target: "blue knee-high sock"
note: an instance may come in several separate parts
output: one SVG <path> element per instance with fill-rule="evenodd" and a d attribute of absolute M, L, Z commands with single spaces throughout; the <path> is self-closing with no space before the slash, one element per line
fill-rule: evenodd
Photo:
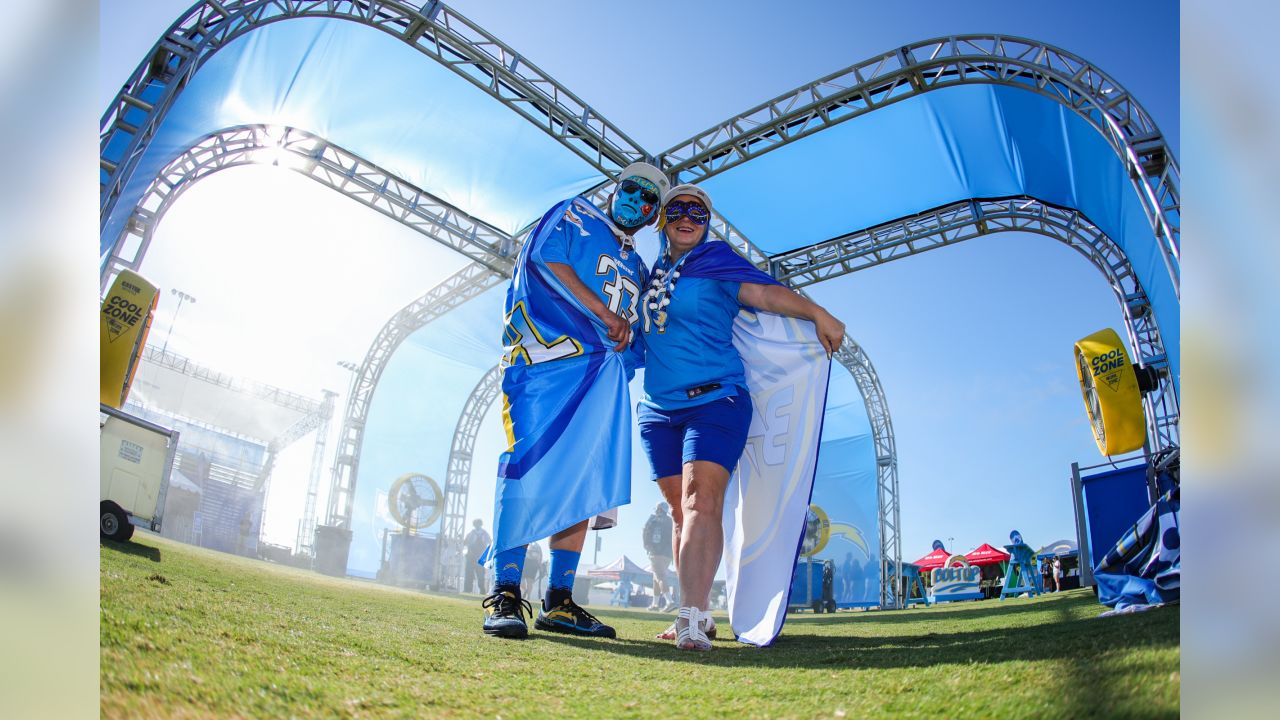
<path fill-rule="evenodd" d="M 581 553 L 562 549 L 554 549 L 550 550 L 550 564 L 547 590 L 545 595 L 548 607 L 554 606 L 563 598 L 570 597 Z"/>
<path fill-rule="evenodd" d="M 498 553 L 494 558 L 495 590 L 500 586 L 519 588 L 521 581 L 527 550 L 527 546 L 518 546 Z"/>

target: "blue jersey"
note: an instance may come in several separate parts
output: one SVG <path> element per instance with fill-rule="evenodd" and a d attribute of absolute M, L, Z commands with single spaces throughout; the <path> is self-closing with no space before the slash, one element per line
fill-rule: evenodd
<path fill-rule="evenodd" d="M 733 322 L 741 307 L 737 298 L 740 282 L 682 275 L 665 310 L 667 314 L 665 327 L 660 327 L 655 318 L 657 313 L 646 308 L 643 337 L 646 351 L 644 387 L 646 404 L 663 411 L 689 407 L 736 394 L 738 388 L 747 389 L 742 361 L 732 342 Z M 718 384 L 718 388 L 707 387 Z"/>
<path fill-rule="evenodd" d="M 502 358 L 503 423 L 509 447 L 500 457 L 495 495 L 493 554 L 544 538 L 584 519 L 630 502 L 631 401 L 627 383 L 643 355 L 635 343 L 621 354 L 613 352 L 604 323 L 585 307 L 548 267 L 548 262 L 569 265 L 580 279 L 611 310 L 630 320 L 638 335 L 638 302 L 646 269 L 635 251 L 623 251 L 611 221 L 581 197 L 557 204 L 542 219 L 521 250 L 507 295 Z"/>
<path fill-rule="evenodd" d="M 546 263 L 560 263 L 570 266 L 582 282 L 612 311 L 629 320 L 638 335 L 640 289 L 645 282 L 645 266 L 636 251 L 623 251 L 608 218 L 583 198 L 577 197 L 554 206 L 543 218 L 522 249 L 506 298 L 502 364 L 510 369 L 609 351 L 615 344 L 607 339 L 605 326 L 560 283 Z M 623 354 L 629 372 L 642 363 L 643 355 L 635 345 Z"/>

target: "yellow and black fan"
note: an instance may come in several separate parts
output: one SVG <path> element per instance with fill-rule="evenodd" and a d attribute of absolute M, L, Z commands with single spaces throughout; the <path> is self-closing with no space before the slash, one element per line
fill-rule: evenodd
<path fill-rule="evenodd" d="M 438 485 L 431 477 L 418 473 L 406 473 L 398 478 L 392 485 L 388 493 L 389 510 L 393 518 L 407 530 L 419 530 L 429 527 L 439 518 L 443 511 L 444 501 L 443 495 Z"/>
<path fill-rule="evenodd" d="M 1112 456 L 1140 449 L 1144 445 L 1146 434 L 1146 421 L 1142 404 L 1142 390 L 1138 370 L 1131 364 L 1123 343 L 1116 331 L 1107 328 L 1075 342 L 1076 370 L 1097 446 L 1103 455 Z M 1143 378 L 1150 374 L 1142 368 Z"/>

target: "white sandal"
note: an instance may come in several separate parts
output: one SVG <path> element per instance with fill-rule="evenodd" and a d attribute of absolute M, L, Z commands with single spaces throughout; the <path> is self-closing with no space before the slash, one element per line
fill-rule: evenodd
<path fill-rule="evenodd" d="M 676 630 L 675 644 L 678 649 L 686 650 L 709 651 L 712 647 L 712 643 L 703 629 L 703 618 L 710 615 L 694 607 L 681 607 L 675 624 Z"/>
<path fill-rule="evenodd" d="M 702 628 L 708 639 L 714 641 L 717 636 L 717 630 L 715 622 L 709 612 L 702 615 Z M 661 633 L 656 635 L 655 639 L 672 641 L 676 639 L 677 631 L 674 621 L 670 626 Z"/>

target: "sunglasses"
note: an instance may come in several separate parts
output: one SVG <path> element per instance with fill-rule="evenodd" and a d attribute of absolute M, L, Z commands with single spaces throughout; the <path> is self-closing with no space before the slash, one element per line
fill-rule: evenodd
<path fill-rule="evenodd" d="M 620 185 L 620 190 L 624 193 L 630 194 L 639 191 L 641 199 L 646 203 L 655 204 L 658 202 L 659 198 L 658 194 L 651 190 L 643 188 L 640 184 L 629 179 L 624 181 Z"/>
<path fill-rule="evenodd" d="M 695 201 L 673 201 L 668 203 L 664 210 L 666 223 L 674 223 L 682 217 L 687 217 L 697 225 L 704 225 L 709 221 L 710 213 L 702 204 Z"/>

